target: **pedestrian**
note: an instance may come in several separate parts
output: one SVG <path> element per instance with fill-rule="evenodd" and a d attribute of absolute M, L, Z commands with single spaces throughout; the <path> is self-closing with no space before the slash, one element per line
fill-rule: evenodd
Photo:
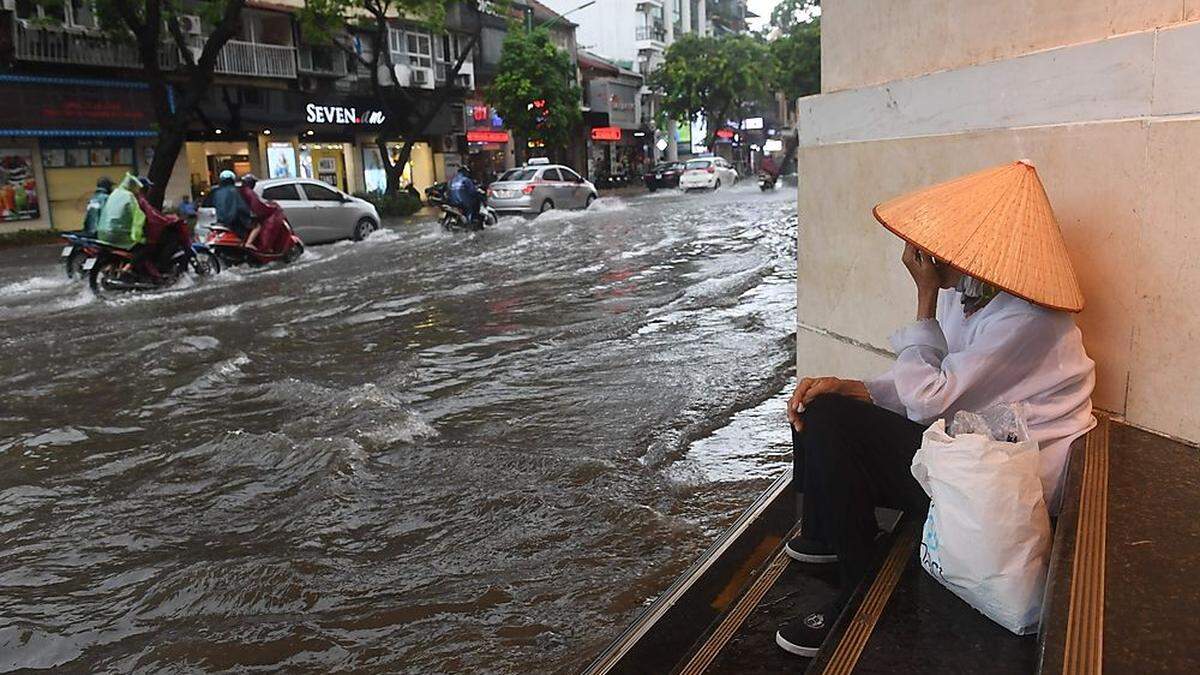
<path fill-rule="evenodd" d="M 821 377 L 801 379 L 788 402 L 787 415 L 793 427 L 795 475 L 803 477 L 802 534 L 786 544 L 785 552 L 795 560 L 839 565 L 843 592 L 824 608 L 812 607 L 777 632 L 776 641 L 786 652 L 813 657 L 870 564 L 877 527 L 873 509 L 878 506 L 903 509 L 906 518 L 924 519 L 930 501 L 909 470 L 925 428 L 936 419 L 950 419 L 958 410 L 979 411 L 1001 401 L 1023 405 L 1031 437 L 1040 443 L 1040 471 L 1046 503 L 1055 512 L 1069 445 L 1093 425 L 1090 396 L 1094 385 L 1094 364 L 1085 351 L 1071 312 L 1082 310 L 1082 297 L 1058 225 L 1033 166 L 1019 161 L 923 190 L 877 206 L 874 213 L 883 225 L 906 240 L 902 261 L 917 287 L 916 321 L 891 336 L 897 359 L 891 371 L 870 381 Z"/>

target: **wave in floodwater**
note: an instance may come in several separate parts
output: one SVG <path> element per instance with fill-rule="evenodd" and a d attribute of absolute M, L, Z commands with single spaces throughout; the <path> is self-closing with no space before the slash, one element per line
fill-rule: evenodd
<path fill-rule="evenodd" d="M 58 279 L 57 249 L 12 253 L 0 270 L 0 391 L 0 503 L 6 546 L 0 573 L 0 671 L 34 667 L 61 671 L 576 672 L 788 465 L 788 439 L 779 397 L 792 377 L 796 225 L 792 195 L 737 188 L 709 194 L 603 197 L 587 209 L 508 218 L 480 233 L 446 233 L 434 221 L 396 224 L 361 242 L 312 247 L 295 266 L 236 270 L 165 292 L 98 303 L 83 285 Z"/>

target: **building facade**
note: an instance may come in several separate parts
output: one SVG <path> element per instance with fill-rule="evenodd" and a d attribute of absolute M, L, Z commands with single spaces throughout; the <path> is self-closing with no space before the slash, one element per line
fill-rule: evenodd
<path fill-rule="evenodd" d="M 133 46 L 110 40 L 101 32 L 88 2 L 65 2 L 53 9 L 34 3 L 0 0 L 0 97 L 21 103 L 0 110 L 0 164 L 9 187 L 0 185 L 0 229 L 77 228 L 88 196 L 101 175 L 117 180 L 125 171 L 146 172 L 155 146 L 154 117 L 138 54 Z M 370 86 L 373 75 L 341 48 L 307 45 L 294 15 L 304 0 L 248 0 L 237 32 L 218 55 L 214 82 L 189 133 L 166 190 L 168 205 L 184 195 L 202 198 L 223 169 L 272 177 L 295 176 L 317 178 L 348 192 L 380 190 L 386 183 L 378 132 L 386 117 Z M 422 191 L 462 164 L 469 148 L 466 138 L 466 100 L 477 96 L 476 67 L 495 68 L 484 60 L 481 40 L 467 57 L 454 83 L 448 80 L 452 65 L 486 24 L 504 26 L 504 18 L 480 15 L 471 3 L 458 3 L 449 9 L 444 30 L 435 33 L 418 24 L 398 18 L 391 22 L 386 46 L 396 67 L 394 86 L 404 87 L 418 106 L 433 103 L 437 89 L 453 88 L 445 109 L 414 142 L 411 158 L 402 180 Z M 200 16 L 185 16 L 182 26 L 193 53 L 199 53 L 211 28 Z M 182 59 L 174 46 L 163 45 L 159 61 L 168 74 L 178 71 Z M 375 47 L 367 35 L 355 35 L 354 48 L 366 57 Z M 403 138 L 386 139 L 385 150 L 395 155 Z"/>
<path fill-rule="evenodd" d="M 888 367 L 887 335 L 911 319 L 911 281 L 899 261 L 903 244 L 873 221 L 871 206 L 905 191 L 997 164 L 1028 157 L 1036 165 L 1062 227 L 1087 303 L 1077 319 L 1098 377 L 1093 403 L 1137 425 L 1195 443 L 1200 441 L 1200 357 L 1191 338 L 1200 332 L 1200 313 L 1195 312 L 1200 276 L 1196 253 L 1200 194 L 1193 186 L 1200 136 L 1200 91 L 1193 72 L 1200 59 L 1200 3 L 1127 0 L 1100 3 L 1077 0 L 1048 5 L 1030 0 L 949 4 L 932 0 L 826 0 L 822 5 L 822 94 L 800 100 L 800 209 L 797 352 L 800 373 L 868 375 Z"/>

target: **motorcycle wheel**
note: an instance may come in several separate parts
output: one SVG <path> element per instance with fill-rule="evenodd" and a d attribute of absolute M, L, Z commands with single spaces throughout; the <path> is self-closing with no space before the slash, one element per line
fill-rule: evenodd
<path fill-rule="evenodd" d="M 216 275 L 221 271 L 221 263 L 217 255 L 207 251 L 197 251 L 191 261 L 191 264 L 197 276 L 202 277 Z"/>
<path fill-rule="evenodd" d="M 87 275 L 83 269 L 83 265 L 87 258 L 87 254 L 80 248 L 74 248 L 64 262 L 64 266 L 67 277 L 72 280 L 83 280 Z"/>
<path fill-rule="evenodd" d="M 302 243 L 297 242 L 290 248 L 284 258 L 285 263 L 291 263 L 300 258 L 303 254 L 305 249 Z"/>
<path fill-rule="evenodd" d="M 454 227 L 455 221 L 456 220 L 452 214 L 446 213 L 441 219 L 440 223 L 442 227 L 445 231 L 453 231 Z"/>
<path fill-rule="evenodd" d="M 97 260 L 89 275 L 89 285 L 93 294 L 102 299 L 111 299 L 120 294 L 121 290 L 115 287 L 113 282 L 121 275 L 122 260 L 114 256 L 105 256 Z"/>

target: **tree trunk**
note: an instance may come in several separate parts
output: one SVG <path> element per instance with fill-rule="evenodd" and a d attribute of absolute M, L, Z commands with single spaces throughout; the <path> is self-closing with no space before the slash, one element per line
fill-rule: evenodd
<path fill-rule="evenodd" d="M 178 157 L 183 148 L 186 137 L 186 122 L 182 125 L 160 126 L 153 158 L 147 175 L 153 185 L 146 198 L 156 207 L 161 208 L 167 187 Z"/>
<path fill-rule="evenodd" d="M 527 136 L 513 131 L 512 138 L 514 144 L 515 160 L 517 166 L 521 166 L 525 164 L 527 160 Z"/>

